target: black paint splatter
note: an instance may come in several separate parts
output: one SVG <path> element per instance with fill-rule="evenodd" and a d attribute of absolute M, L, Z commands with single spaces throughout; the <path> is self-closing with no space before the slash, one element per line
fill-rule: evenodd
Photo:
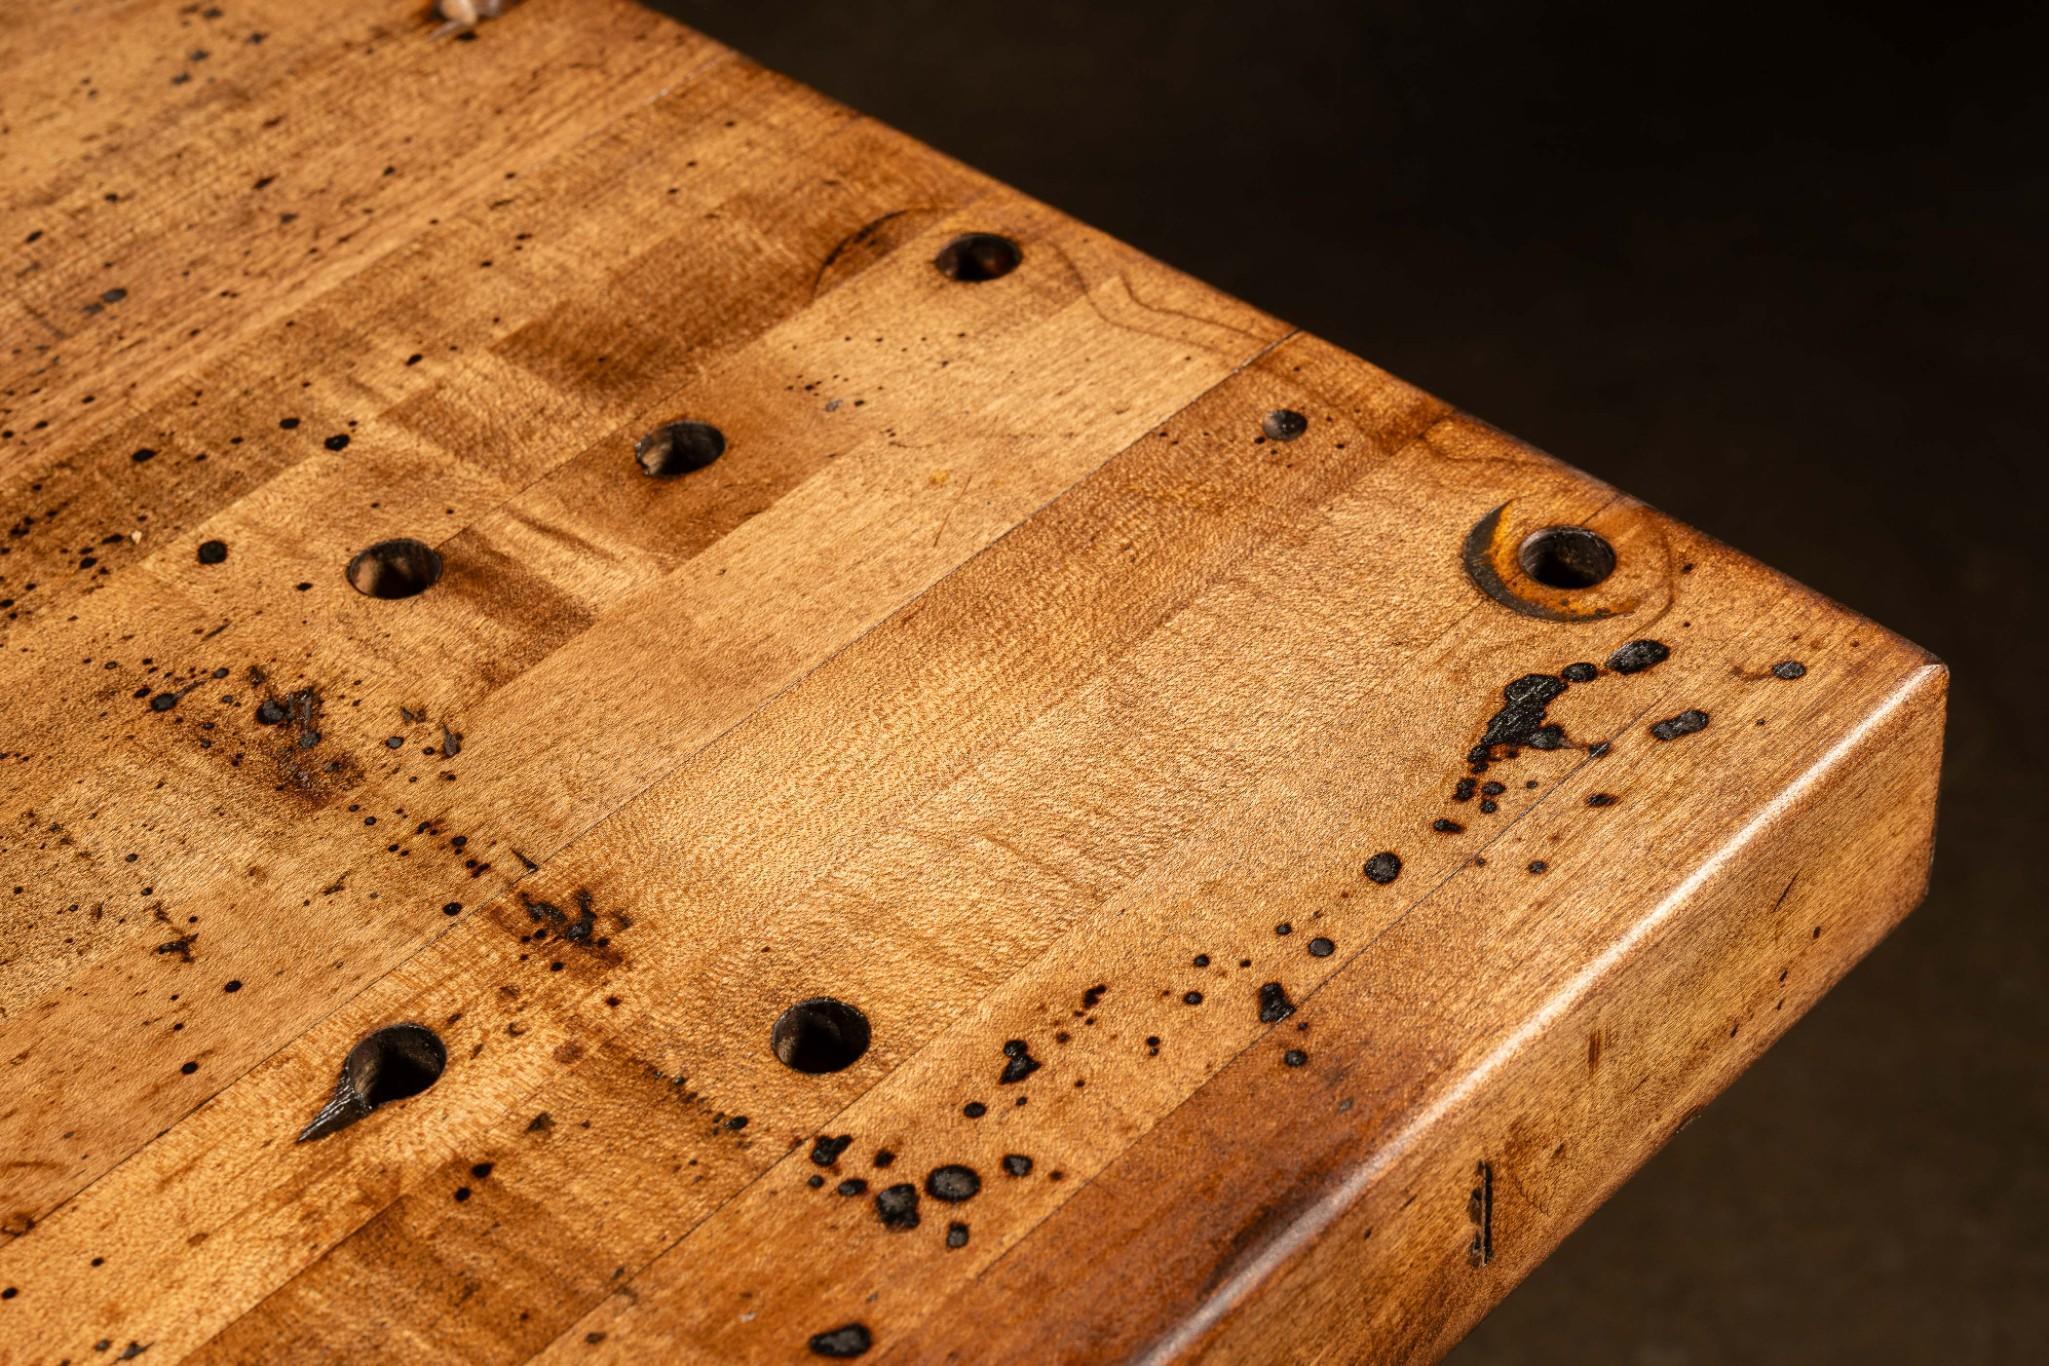
<path fill-rule="evenodd" d="M 1369 858 L 1364 865 L 1364 875 L 1371 881 L 1380 885 L 1386 885 L 1394 882 L 1401 872 L 1402 862 L 1398 855 L 1392 852 L 1381 852 Z"/>
<path fill-rule="evenodd" d="M 1263 984 L 1259 989 L 1259 1018 L 1262 1023 L 1273 1024 L 1285 1019 L 1295 1013 L 1296 1006 L 1289 998 L 1283 985 L 1277 981 Z"/>
<path fill-rule="evenodd" d="M 1659 741 L 1669 741 L 1701 731 L 1709 724 L 1709 715 L 1697 709 L 1689 709 L 1649 727 L 1650 733 Z"/>

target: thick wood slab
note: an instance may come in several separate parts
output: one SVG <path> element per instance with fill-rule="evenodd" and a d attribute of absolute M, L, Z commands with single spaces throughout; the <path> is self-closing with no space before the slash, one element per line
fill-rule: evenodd
<path fill-rule="evenodd" d="M 1929 860 L 1945 673 L 1916 647 L 1418 391 L 621 0 L 533 0 L 461 36 L 413 2 L 17 5 L 0 18 L 6 348 L 0 390 L 0 1077 L 0 1360 L 810 1359 L 1409 1359 L 1440 1353 L 1918 901 Z M 798 1071 L 770 1043 L 786 1009 L 825 996 L 863 1012 L 871 1042 L 841 1071 Z M 405 1022 L 431 1030 L 438 1080 L 362 1114 L 374 1033 Z M 1518 553 L 1542 527 L 1585 526 L 1614 548 L 1615 572 L 1592 586 L 1545 587 Z M 684 418 L 716 427 L 724 451 L 695 471 L 649 478 L 635 443 Z M 440 577 L 416 596 L 384 598 L 406 566 L 348 570 L 372 544 L 403 536 L 437 551 Z M 976 232 L 1016 244 L 1016 263 L 957 247 Z"/>

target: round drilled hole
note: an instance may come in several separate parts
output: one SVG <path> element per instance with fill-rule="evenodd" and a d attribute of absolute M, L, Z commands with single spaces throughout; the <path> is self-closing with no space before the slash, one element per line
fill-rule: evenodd
<path fill-rule="evenodd" d="M 447 1055 L 444 1044 L 432 1030 L 419 1024 L 405 1023 L 379 1029 L 362 1040 L 349 1052 L 344 1074 L 353 1090 L 368 1109 L 419 1094 L 435 1084 L 445 1068 Z"/>
<path fill-rule="evenodd" d="M 346 572 L 347 581 L 359 592 L 379 599 L 401 599 L 421 593 L 438 581 L 442 571 L 442 558 L 433 548 L 416 539 L 402 538 L 376 543 L 358 554 L 349 562 Z"/>
<path fill-rule="evenodd" d="M 322 1139 L 357 1122 L 381 1106 L 420 1094 L 440 1079 L 447 1062 L 446 1048 L 433 1030 L 415 1023 L 402 1023 L 377 1030 L 361 1039 L 347 1054 L 331 1097 L 298 1136 L 299 1143 Z"/>
<path fill-rule="evenodd" d="M 646 433 L 636 444 L 635 457 L 643 472 L 652 477 L 672 477 L 705 468 L 721 456 L 727 446 L 722 432 L 712 424 L 691 420 L 681 420 L 663 424 Z"/>
<path fill-rule="evenodd" d="M 1306 432 L 1309 420 L 1302 413 L 1289 409 L 1275 409 L 1266 414 L 1261 423 L 1262 433 L 1271 440 L 1281 442 L 1293 441 Z"/>
<path fill-rule="evenodd" d="M 1524 572 L 1539 583 L 1562 589 L 1583 589 L 1599 584 L 1611 575 L 1616 566 L 1616 556 L 1612 547 L 1603 537 L 1581 526 L 1554 526 L 1533 532 L 1521 545 L 1517 558 Z"/>
<path fill-rule="evenodd" d="M 942 249 L 934 260 L 935 266 L 950 279 L 960 282 L 977 283 L 1001 278 L 1016 269 L 1022 258 L 1021 248 L 1013 240 L 996 234 L 974 233 L 955 238 Z"/>
<path fill-rule="evenodd" d="M 772 1027 L 771 1046 L 778 1059 L 794 1070 L 814 1074 L 835 1072 L 850 1066 L 867 1051 L 872 1036 L 866 1014 L 848 1003 L 824 996 L 800 1001 L 783 1012 Z"/>

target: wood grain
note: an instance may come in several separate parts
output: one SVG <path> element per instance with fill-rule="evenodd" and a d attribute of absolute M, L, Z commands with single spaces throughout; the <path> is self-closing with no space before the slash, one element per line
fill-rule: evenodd
<path fill-rule="evenodd" d="M 901 1360 L 1418 1359 L 1439 1354 L 1919 900 L 1929 855 L 1945 674 L 1919 649 L 1482 423 L 623 0 L 533 0 L 458 36 L 413 4 L 239 3 L 28 6 L 0 18 L 0 240 L 13 255 L 0 386 L 0 897 L 0 1360 L 802 1359 L 843 1346 Z M 357 1041 L 402 1020 L 433 1028 L 448 1058 L 433 1086 L 316 1141 L 296 1143 Z M 826 995 L 864 1011 L 873 1043 L 843 1071 L 795 1071 L 769 1045 L 784 1009 Z M 1597 585 L 1546 587 L 1518 559 L 1529 534 L 1559 524 L 1598 532 L 1617 564 Z M 350 558 L 392 536 L 433 546 L 440 579 L 400 601 L 355 592 Z M 725 450 L 692 474 L 647 478 L 635 441 L 681 418 L 715 425 Z M 934 266 L 973 232 L 1016 243 L 1016 268 L 976 282 Z M 1535 674 L 1557 692 L 1475 762 L 1509 685 Z M 878 1195 L 917 1191 L 917 1227 L 887 1227 Z M 1646 668 L 1611 654 L 1642 639 L 1666 651 Z"/>

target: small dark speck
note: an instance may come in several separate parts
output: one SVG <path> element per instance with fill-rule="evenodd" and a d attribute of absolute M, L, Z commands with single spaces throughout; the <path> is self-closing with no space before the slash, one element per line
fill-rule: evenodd
<path fill-rule="evenodd" d="M 1642 639 L 1630 642 L 1619 648 L 1608 658 L 1607 667 L 1614 672 L 1622 674 L 1633 674 L 1650 668 L 1662 662 L 1670 656 L 1669 647 L 1655 640 Z"/>
<path fill-rule="evenodd" d="M 1323 958 L 1331 956 L 1335 950 L 1335 943 L 1329 938 L 1319 936 L 1311 939 L 1308 944 L 1308 952 L 1312 957 Z"/>
<path fill-rule="evenodd" d="M 177 694 L 170 692 L 160 692 L 150 700 L 150 706 L 153 711 L 162 712 L 168 711 L 176 705 L 178 700 Z"/>
<path fill-rule="evenodd" d="M 1548 863 L 1543 860 L 1533 860 L 1527 866 L 1527 872 L 1540 875 L 1548 870 Z"/>
<path fill-rule="evenodd" d="M 1796 680 L 1805 676 L 1807 670 L 1804 664 L 1795 660 L 1786 660 L 1772 666 L 1771 673 L 1778 679 L 1789 681 Z"/>
<path fill-rule="evenodd" d="M 1462 833 L 1465 828 L 1461 823 L 1444 818 L 1438 818 L 1432 822 L 1431 828 L 1436 832 L 1451 834 Z"/>
<path fill-rule="evenodd" d="M 1590 807 L 1606 807 L 1614 804 L 1619 800 L 1614 794 L 1603 792 L 1597 792 L 1588 796 L 1585 800 L 1585 804 Z"/>
<path fill-rule="evenodd" d="M 879 1219 L 888 1229 L 905 1230 L 917 1227 L 920 1221 L 918 1210 L 918 1193 L 916 1187 L 907 1182 L 884 1189 L 876 1195 L 873 1202 Z"/>
<path fill-rule="evenodd" d="M 242 982 L 237 979 L 232 979 L 223 984 L 223 991 L 231 994 L 237 992 L 242 988 Z"/>
<path fill-rule="evenodd" d="M 225 542 L 218 539 L 210 539 L 201 543 L 197 549 L 197 561 L 205 565 L 217 565 L 223 563 L 228 556 L 228 548 Z"/>
<path fill-rule="evenodd" d="M 1567 681 L 1575 683 L 1584 683 L 1593 681 L 1598 676 L 1598 671 L 1592 663 L 1578 662 L 1564 666 L 1560 673 Z"/>
<path fill-rule="evenodd" d="M 190 1075 L 194 1073 L 198 1070 L 199 1064 L 195 1061 L 188 1061 L 181 1065 L 180 1072 L 185 1075 Z"/>
<path fill-rule="evenodd" d="M 1011 1039 L 1002 1046 L 1007 1060 L 999 1079 L 999 1084 L 1012 1084 L 1023 1081 L 1042 1065 L 1030 1055 L 1027 1043 L 1020 1039 Z"/>
<path fill-rule="evenodd" d="M 1390 884 L 1399 876 L 1402 865 L 1399 856 L 1392 852 L 1381 852 L 1369 858 L 1364 865 L 1364 875 L 1371 881 L 1380 885 Z"/>
<path fill-rule="evenodd" d="M 296 429 L 300 424 L 300 419 L 297 417 L 287 417 L 279 420 L 279 426 L 281 429 L 288 430 Z"/>
<path fill-rule="evenodd" d="M 1293 934 L 1293 927 L 1291 922 L 1283 922 L 1277 923 L 1274 929 L 1274 933 L 1278 936 L 1287 936 Z"/>
<path fill-rule="evenodd" d="M 972 1101 L 963 1106 L 962 1112 L 965 1117 L 976 1119 L 983 1117 L 987 1111 L 986 1105 L 978 1101 Z"/>
<path fill-rule="evenodd" d="M 1204 995 L 1199 991 L 1191 990 L 1183 994 L 1183 1000 L 1185 1004 L 1192 1006 L 1200 1005 L 1204 999 Z"/>
<path fill-rule="evenodd" d="M 1283 1061 L 1286 1066 L 1293 1068 L 1298 1068 L 1305 1065 L 1308 1059 L 1305 1051 L 1298 1049 L 1289 1049 L 1283 1055 Z"/>
<path fill-rule="evenodd" d="M 456 1202 L 467 1202 L 471 1197 L 472 1193 L 470 1188 L 466 1187 L 457 1187 L 453 1193 L 453 1197 Z"/>
<path fill-rule="evenodd" d="M 868 1351 L 872 1344 L 872 1336 L 867 1328 L 859 1323 L 850 1323 L 838 1328 L 813 1335 L 808 1342 L 810 1351 L 817 1356 L 840 1359 L 857 1357 Z M 473 37 L 474 33 L 466 32 L 458 37 Z"/>
<path fill-rule="evenodd" d="M 1289 998 L 1283 985 L 1278 982 L 1269 982 L 1260 986 L 1258 994 L 1259 1009 L 1258 1016 L 1261 1023 L 1271 1024 L 1280 1022 L 1295 1013 L 1297 1007 Z"/>
<path fill-rule="evenodd" d="M 112 304 L 122 302 L 127 296 L 127 291 L 122 288 L 113 288 L 104 292 L 101 297 L 105 303 Z"/>
<path fill-rule="evenodd" d="M 144 463 L 154 458 L 158 452 L 152 448 L 140 448 L 131 453 L 131 460 L 136 463 Z"/>
<path fill-rule="evenodd" d="M 1211 961 L 1209 955 L 1205 954 L 1196 954 L 1192 960 L 1192 966 L 1199 968 L 1203 968 L 1209 966 Z"/>
<path fill-rule="evenodd" d="M 1650 733 L 1659 741 L 1670 741 L 1702 731 L 1709 723 L 1708 713 L 1695 709 L 1689 709 L 1672 717 L 1649 726 Z"/>
<path fill-rule="evenodd" d="M 1611 750 L 1612 742 L 1604 740 L 1590 745 L 1587 752 L 1590 758 L 1599 758 L 1604 756 Z"/>
<path fill-rule="evenodd" d="M 840 1182 L 835 1189 L 836 1193 L 843 1197 L 855 1197 L 866 1193 L 868 1186 L 867 1180 L 860 1178 L 849 1178 Z"/>
<path fill-rule="evenodd" d="M 345 433 L 337 433 L 326 438 L 323 443 L 326 449 L 334 452 L 338 452 L 346 448 L 350 443 L 350 436 Z"/>
<path fill-rule="evenodd" d="M 958 1249 L 967 1245 L 969 1238 L 969 1227 L 965 1223 L 954 1222 L 949 1224 L 946 1240 L 946 1246 L 950 1249 Z"/>
<path fill-rule="evenodd" d="M 1021 1154 L 1007 1154 L 1001 1160 L 1001 1166 L 1006 1175 L 1016 1178 L 1027 1176 L 1033 1169 L 1033 1161 L 1029 1156 Z"/>

